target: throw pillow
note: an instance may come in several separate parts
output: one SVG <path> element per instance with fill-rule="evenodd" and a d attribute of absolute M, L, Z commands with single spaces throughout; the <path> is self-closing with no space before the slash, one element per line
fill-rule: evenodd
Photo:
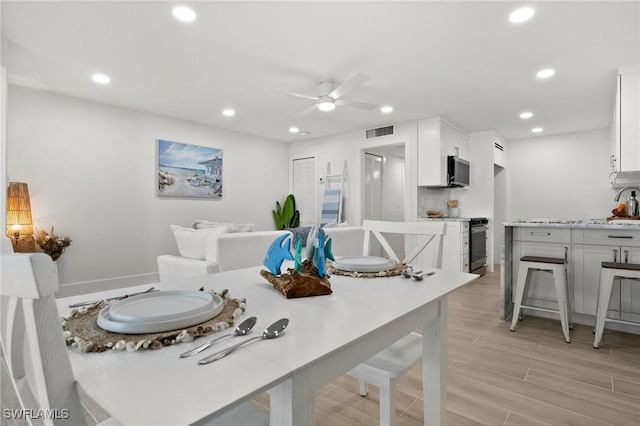
<path fill-rule="evenodd" d="M 183 257 L 201 260 L 205 260 L 207 241 L 213 237 L 222 234 L 227 233 L 227 227 L 221 226 L 215 228 L 203 229 L 197 229 L 187 228 L 176 225 L 169 225 L 174 234 L 180 255 Z"/>

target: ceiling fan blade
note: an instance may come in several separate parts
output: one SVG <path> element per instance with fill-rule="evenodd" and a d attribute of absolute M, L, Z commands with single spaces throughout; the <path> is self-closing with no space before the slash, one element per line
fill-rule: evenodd
<path fill-rule="evenodd" d="M 362 73 L 358 73 L 358 74 L 347 80 L 340 85 L 327 95 L 336 100 L 343 96 L 346 93 L 368 81 L 371 77 Z"/>
<path fill-rule="evenodd" d="M 267 88 L 266 91 L 269 91 L 287 95 L 297 97 L 303 98 L 316 101 L 320 99 L 321 98 L 313 96 L 291 92 L 285 91 L 279 89 Z"/>
<path fill-rule="evenodd" d="M 356 108 L 370 111 L 374 110 L 379 107 L 376 105 L 362 102 L 354 101 L 344 99 L 340 99 L 335 101 L 336 105 L 340 106 L 344 106 Z"/>
<path fill-rule="evenodd" d="M 295 116 L 300 117 L 308 115 L 315 110 L 317 110 L 317 105 L 315 104 L 304 109 L 304 110 Z"/>

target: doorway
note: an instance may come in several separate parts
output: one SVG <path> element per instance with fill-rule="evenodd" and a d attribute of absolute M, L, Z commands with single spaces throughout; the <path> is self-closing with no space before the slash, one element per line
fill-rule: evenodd
<path fill-rule="evenodd" d="M 404 204 L 405 180 L 405 145 L 403 144 L 375 147 L 363 151 L 364 176 L 363 185 L 363 219 L 404 222 L 405 218 Z M 390 235 L 387 239 L 398 256 L 403 257 L 405 252 L 403 235 Z M 372 246 L 371 255 L 382 255 L 381 247 Z"/>

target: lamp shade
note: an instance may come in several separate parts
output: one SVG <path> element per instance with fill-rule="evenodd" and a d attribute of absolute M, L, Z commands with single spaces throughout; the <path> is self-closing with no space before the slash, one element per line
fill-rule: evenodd
<path fill-rule="evenodd" d="M 30 236 L 34 233 L 28 187 L 26 183 L 18 182 L 10 182 L 7 192 L 7 228 L 6 233 L 12 239 L 17 233 L 21 236 Z"/>

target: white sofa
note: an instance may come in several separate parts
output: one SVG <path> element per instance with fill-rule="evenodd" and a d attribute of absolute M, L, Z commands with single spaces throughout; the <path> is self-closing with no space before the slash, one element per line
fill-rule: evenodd
<path fill-rule="evenodd" d="M 202 275 L 254 266 L 262 265 L 264 257 L 271 243 L 279 236 L 292 233 L 284 230 L 276 231 L 239 232 L 228 233 L 224 230 L 200 229 L 194 230 L 172 226 L 182 256 L 168 255 L 158 256 L 157 262 L 160 281 L 165 282 L 192 276 Z M 364 232 L 361 227 L 336 227 L 332 228 L 324 228 L 325 234 L 333 240 L 332 247 L 335 256 L 346 256 L 362 254 Z M 189 240 L 189 247 L 185 247 L 186 242 L 185 238 Z M 292 243 L 291 248 L 293 252 L 296 246 Z"/>

